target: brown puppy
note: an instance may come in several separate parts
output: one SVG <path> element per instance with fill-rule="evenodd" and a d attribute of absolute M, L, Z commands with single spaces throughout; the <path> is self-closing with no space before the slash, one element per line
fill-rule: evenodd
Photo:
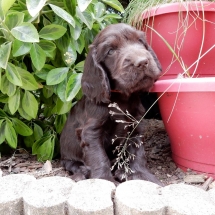
<path fill-rule="evenodd" d="M 132 131 L 132 127 L 128 127 L 124 128 L 125 125 L 121 123 L 116 123 L 115 119 L 128 121 L 127 116 L 118 114 L 111 116 L 109 110 L 116 112 L 117 110 L 107 106 L 111 103 L 117 103 L 122 110 L 127 111 L 138 120 L 144 115 L 144 110 L 139 97 L 139 93 L 150 89 L 161 73 L 161 66 L 155 54 L 146 41 L 144 33 L 135 29 L 128 25 L 124 24 L 115 24 L 107 27 L 98 34 L 90 48 L 85 63 L 82 81 L 83 98 L 72 108 L 64 128 L 62 132 L 60 142 L 62 163 L 66 169 L 72 173 L 75 180 L 81 180 L 87 178 L 100 178 L 112 181 L 122 181 L 123 169 L 118 169 L 111 172 L 111 163 L 116 157 L 118 153 L 112 153 L 116 146 L 126 139 L 117 139 L 112 145 L 112 140 L 116 135 L 119 137 L 127 137 L 128 133 Z M 146 167 L 146 159 L 143 145 L 139 144 L 144 141 L 141 136 L 144 132 L 144 126 L 142 120 L 138 126 L 132 134 L 137 144 L 141 145 L 138 149 L 133 142 L 129 140 L 128 152 L 135 155 L 135 159 L 130 160 L 129 165 L 132 171 L 128 176 L 128 180 L 135 179 L 141 179 L 150 181 L 161 184 L 156 178 Z"/>

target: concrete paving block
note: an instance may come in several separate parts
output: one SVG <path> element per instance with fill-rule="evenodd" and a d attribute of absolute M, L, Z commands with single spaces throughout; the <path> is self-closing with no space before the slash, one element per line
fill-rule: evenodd
<path fill-rule="evenodd" d="M 166 214 L 175 215 L 215 215 L 215 205 L 211 200 L 209 194 L 205 191 L 199 188 L 190 185 L 182 184 L 173 184 L 168 186 L 167 186 L 162 189 L 162 198 L 164 202 L 168 207 L 166 213 Z"/>
<path fill-rule="evenodd" d="M 115 214 L 118 215 L 163 215 L 165 211 L 165 205 L 162 201 L 162 196 L 160 196 L 160 191 L 162 188 L 156 184 L 147 181 L 141 180 L 131 180 L 133 181 L 128 181 L 121 184 L 117 187 L 115 197 Z"/>
<path fill-rule="evenodd" d="M 26 190 L 32 182 L 36 180 L 33 176 L 31 176 L 23 174 L 12 174 L 14 175 L 10 175 L 2 177 L 1 176 L 0 183 L 0 214 L 3 215 L 19 215 L 23 214 L 23 204 L 22 197 L 24 190 Z"/>
<path fill-rule="evenodd" d="M 62 215 L 66 214 L 66 201 L 71 191 L 75 185 L 75 182 L 68 178 L 56 176 L 52 176 L 54 177 L 48 177 L 36 180 L 35 182 L 31 184 L 28 190 L 24 192 L 23 198 L 24 204 L 24 211 L 25 215 Z"/>
<path fill-rule="evenodd" d="M 113 206 L 112 197 L 113 193 L 115 190 L 115 185 L 111 182 L 106 180 L 98 179 L 89 179 L 87 180 L 79 181 L 73 189 L 71 193 L 70 197 L 68 200 L 68 207 L 69 215 L 102 215 L 113 215 Z"/>

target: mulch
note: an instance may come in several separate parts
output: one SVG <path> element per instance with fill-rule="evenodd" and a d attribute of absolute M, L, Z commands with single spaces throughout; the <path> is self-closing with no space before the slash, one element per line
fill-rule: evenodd
<path fill-rule="evenodd" d="M 174 184 L 181 183 L 185 183 L 200 187 L 205 190 L 215 188 L 215 182 L 213 178 L 209 177 L 205 174 L 198 174 L 195 172 L 188 169 L 186 173 L 176 166 L 171 157 L 171 149 L 169 139 L 164 126 L 162 120 L 150 119 L 145 121 L 146 131 L 144 135 L 145 137 L 145 148 L 148 164 L 149 169 L 157 176 L 164 185 Z M 70 177 L 70 174 L 61 167 L 59 158 L 47 163 L 38 162 L 35 156 L 32 155 L 26 151 L 21 149 L 16 151 L 16 152 L 9 156 L 3 155 L 0 159 L 0 177 L 11 174 L 19 174 L 21 173 L 33 175 L 34 177 L 39 178 L 50 176 L 55 176 Z"/>

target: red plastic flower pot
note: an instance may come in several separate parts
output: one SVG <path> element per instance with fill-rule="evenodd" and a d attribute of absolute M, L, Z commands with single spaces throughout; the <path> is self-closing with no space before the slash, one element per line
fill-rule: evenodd
<path fill-rule="evenodd" d="M 202 172 L 211 175 L 215 178 L 215 77 L 209 78 L 194 78 L 178 79 L 160 80 L 156 82 L 151 92 L 157 92 L 160 97 L 158 101 L 163 121 L 170 139 L 173 161 L 180 167 L 185 170 L 189 168 L 198 172 Z"/>
<path fill-rule="evenodd" d="M 215 3 L 204 1 L 190 1 L 192 2 L 176 3 L 172 3 L 161 5 L 143 13 L 143 29 L 146 33 L 148 41 L 157 55 L 163 68 L 163 74 L 162 79 L 176 78 L 179 73 L 184 73 L 181 65 L 170 50 L 164 41 L 167 41 L 169 45 L 173 48 L 178 57 L 183 63 L 186 68 L 192 66 L 189 70 L 189 74 L 195 73 L 195 76 L 201 77 L 210 76 L 215 76 L 215 48 L 211 48 L 215 45 Z M 195 63 L 199 57 L 198 63 Z M 199 56 L 203 56 L 201 60 Z"/>

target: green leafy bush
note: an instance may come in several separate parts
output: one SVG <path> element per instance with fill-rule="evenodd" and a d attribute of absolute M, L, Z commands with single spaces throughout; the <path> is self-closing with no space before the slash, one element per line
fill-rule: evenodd
<path fill-rule="evenodd" d="M 32 153 L 37 155 L 39 160 L 44 160 L 51 159 L 59 147 L 58 136 L 62 129 L 67 117 L 67 113 L 77 100 L 81 98 L 81 89 L 80 84 L 84 62 L 89 45 L 97 33 L 107 25 L 113 23 L 118 22 L 121 18 L 120 14 L 124 11 L 121 5 L 117 0 L 64 0 L 60 1 L 52 0 L 6 0 L 0 0 L 0 144 L 4 143 L 15 149 L 24 143 L 27 148 L 32 148 Z"/>

